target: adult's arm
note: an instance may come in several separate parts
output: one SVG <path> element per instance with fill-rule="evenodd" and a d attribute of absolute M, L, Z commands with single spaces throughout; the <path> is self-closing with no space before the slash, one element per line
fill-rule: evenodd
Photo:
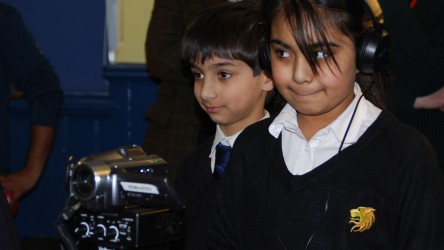
<path fill-rule="evenodd" d="M 3 41 L 3 51 L 6 64 L 8 66 L 9 78 L 17 90 L 23 93 L 23 98 L 29 103 L 31 111 L 31 136 L 27 158 L 24 165 L 18 172 L 11 175 L 1 177 L 0 180 L 6 191 L 12 192 L 15 200 L 19 198 L 36 184 L 42 172 L 50 151 L 54 138 L 55 130 L 58 120 L 58 116 L 63 97 L 58 77 L 46 57 L 37 45 L 18 12 L 11 10 L 2 31 Z"/>
<path fill-rule="evenodd" d="M 42 125 L 54 127 L 57 125 L 59 111 L 62 103 L 63 95 L 60 85 L 59 79 L 51 65 L 41 49 L 40 49 L 23 21 L 20 14 L 14 10 L 8 17 L 2 34 L 4 42 L 2 44 L 2 50 L 8 70 L 10 82 L 19 91 L 23 93 L 23 98 L 30 104 L 31 110 L 31 124 L 36 125 Z"/>

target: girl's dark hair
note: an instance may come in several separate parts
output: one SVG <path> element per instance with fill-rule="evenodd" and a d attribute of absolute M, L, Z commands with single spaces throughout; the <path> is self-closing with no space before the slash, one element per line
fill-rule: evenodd
<path fill-rule="evenodd" d="M 331 48 L 328 44 L 327 33 L 333 28 L 337 29 L 352 40 L 355 44 L 356 52 L 359 45 L 360 39 L 371 23 L 371 15 L 365 5 L 365 0 L 263 0 L 261 8 L 261 20 L 264 24 L 263 30 L 264 36 L 264 46 L 269 47 L 272 20 L 279 14 L 282 14 L 289 25 L 296 43 L 306 59 L 314 73 L 318 73 L 318 67 L 319 61 L 312 56 L 312 47 L 314 41 L 325 44 L 325 48 L 330 55 L 333 63 L 337 66 L 338 65 Z M 361 78 L 358 74 L 357 81 L 363 91 L 366 98 L 378 107 L 383 108 L 383 97 L 382 82 L 379 77 L 372 76 L 370 81 L 368 77 Z"/>
<path fill-rule="evenodd" d="M 260 42 L 261 35 L 258 23 L 259 17 L 259 4 L 255 1 L 245 0 L 234 3 L 224 3 L 208 8 L 195 19 L 188 27 L 182 41 L 182 57 L 185 62 L 192 63 L 200 61 L 204 63 L 206 59 L 210 58 L 214 56 L 231 59 L 240 60 L 244 62 L 252 68 L 254 76 L 258 75 L 261 71 L 258 59 L 258 49 Z"/>

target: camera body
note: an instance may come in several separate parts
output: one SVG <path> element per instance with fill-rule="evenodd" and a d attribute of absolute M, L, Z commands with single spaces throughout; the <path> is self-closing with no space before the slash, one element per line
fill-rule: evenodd
<path fill-rule="evenodd" d="M 74 164 L 71 157 L 68 164 L 66 174 L 66 188 L 70 194 L 69 198 L 62 212 L 63 223 L 57 226 L 58 232 L 65 246 L 72 249 L 149 249 L 156 244 L 183 239 L 185 229 L 183 221 L 183 207 L 174 189 L 168 179 L 168 165 L 166 161 L 157 155 L 146 155 L 142 148 L 136 145 L 123 146 L 113 150 L 95 154 L 82 158 Z"/>
<path fill-rule="evenodd" d="M 142 148 L 136 145 L 119 147 L 115 150 L 100 153 L 84 157 L 76 163 L 68 164 L 67 173 L 67 185 L 71 196 L 80 202 L 82 207 L 94 211 L 106 212 L 107 211 L 117 211 L 134 206 L 140 206 L 152 208 L 180 208 L 180 202 L 177 195 L 168 180 L 168 165 L 162 158 L 156 155 L 146 155 Z"/>

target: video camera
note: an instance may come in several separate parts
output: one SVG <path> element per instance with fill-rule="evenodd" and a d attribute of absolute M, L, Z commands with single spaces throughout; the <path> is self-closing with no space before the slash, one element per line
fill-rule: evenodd
<path fill-rule="evenodd" d="M 167 177 L 168 173 L 168 165 L 163 159 L 156 155 L 147 155 L 138 145 L 121 147 L 115 150 L 96 154 L 80 159 L 77 163 L 68 165 L 67 174 L 67 180 L 69 187 L 70 194 L 76 199 L 80 201 L 82 207 L 95 211 L 116 211 L 126 207 L 136 205 L 153 208 L 180 208 L 180 202 L 178 197 L 171 185 Z"/>
<path fill-rule="evenodd" d="M 184 226 L 182 222 L 182 205 L 175 191 L 168 178 L 168 165 L 166 161 L 157 155 L 148 155 L 137 145 L 119 147 L 114 150 L 100 153 L 81 158 L 78 162 L 74 163 L 71 157 L 66 170 L 66 189 L 71 193 L 62 214 L 65 222 L 57 227 L 65 246 L 68 250 L 83 249 L 135 249 L 182 238 L 184 233 Z"/>

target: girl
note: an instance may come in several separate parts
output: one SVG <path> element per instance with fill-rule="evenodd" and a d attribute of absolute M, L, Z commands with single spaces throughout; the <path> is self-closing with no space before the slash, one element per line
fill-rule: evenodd
<path fill-rule="evenodd" d="M 262 121 L 246 129 L 237 140 L 237 145 L 232 153 L 214 209 L 209 229 L 208 241 L 211 249 L 444 249 L 444 242 L 440 239 L 444 233 L 444 180 L 438 166 L 436 155 L 429 143 L 419 132 L 396 121 L 391 114 L 380 109 L 377 87 L 355 82 L 356 73 L 361 69 L 368 73 L 369 64 L 374 69 L 380 68 L 380 61 L 369 63 L 365 46 L 369 44 L 368 35 L 375 31 L 366 27 L 369 14 L 364 0 L 264 0 L 262 5 L 265 40 L 264 65 L 271 75 L 277 88 L 287 104 L 276 118 Z M 376 54 L 369 59 L 380 60 L 379 45 Z"/>

